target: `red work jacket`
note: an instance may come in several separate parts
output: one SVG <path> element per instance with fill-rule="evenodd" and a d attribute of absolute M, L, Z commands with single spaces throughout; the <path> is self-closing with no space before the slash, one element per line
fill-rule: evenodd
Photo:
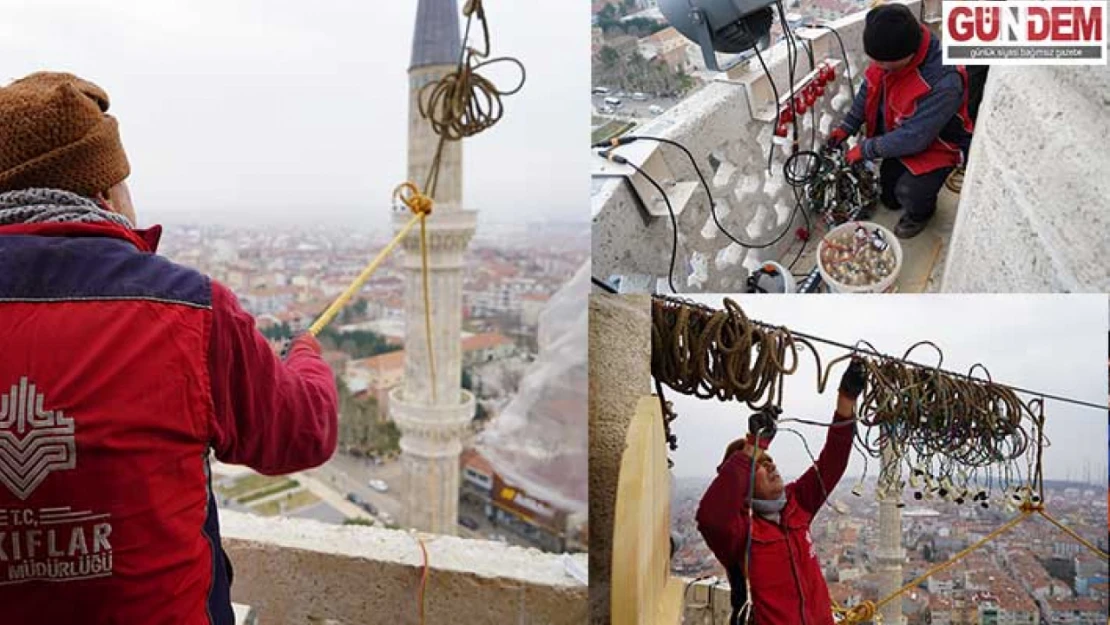
<path fill-rule="evenodd" d="M 754 514 L 750 529 L 748 518 L 748 495 L 751 476 L 751 460 L 740 453 L 733 453 L 718 469 L 718 474 L 702 497 L 697 514 L 698 529 L 717 558 L 729 572 L 742 571 L 749 530 L 751 535 L 750 582 L 755 625 L 833 625 L 830 597 L 809 531 L 812 520 L 825 500 L 825 493 L 833 490 L 845 471 L 850 456 L 853 426 L 830 427 L 826 443 L 814 467 L 785 487 L 786 501 L 779 524 Z M 730 572 L 730 583 L 740 582 Z"/>
<path fill-rule="evenodd" d="M 220 543 L 219 523 L 207 465 L 210 449 L 222 461 L 248 465 L 267 475 L 297 471 L 325 462 L 336 449 L 337 393 L 331 369 L 309 346 L 299 345 L 283 363 L 278 359 L 230 291 L 196 271 L 154 255 L 158 230 L 145 234 L 109 224 L 50 223 L 0 226 L 0 623 L 7 625 L 221 625 L 233 623 L 229 592 L 231 572 Z"/>

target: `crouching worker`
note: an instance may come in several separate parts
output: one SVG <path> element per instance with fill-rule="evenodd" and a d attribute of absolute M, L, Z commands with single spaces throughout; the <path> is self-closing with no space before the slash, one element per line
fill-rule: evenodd
<path fill-rule="evenodd" d="M 279 360 L 227 287 L 155 254 L 161 229 L 138 230 L 126 183 L 129 167 L 105 91 L 69 74 L 37 73 L 0 88 L 0 601 L 4 625 L 139 624 L 223 625 L 233 623 L 230 596 L 232 570 L 223 550 L 208 464 L 210 449 L 222 461 L 247 465 L 266 475 L 307 469 L 327 461 L 336 448 L 337 392 L 332 374 L 312 337 L 297 338 L 286 361 Z"/>
<path fill-rule="evenodd" d="M 894 231 L 899 238 L 912 238 L 924 230 L 936 210 L 937 196 L 949 173 L 967 159 L 973 127 L 968 111 L 968 76 L 963 66 L 943 65 L 940 43 L 917 19 L 905 5 L 892 3 L 879 6 L 868 13 L 863 36 L 864 49 L 872 61 L 848 114 L 829 136 L 828 145 L 836 147 L 866 124 L 866 137 L 850 149 L 846 155 L 849 163 L 881 159 L 880 175 L 883 203 L 891 210 L 905 210 Z"/>
<path fill-rule="evenodd" d="M 700 534 L 728 573 L 733 609 L 729 625 L 833 625 L 832 608 L 829 593 L 810 537 L 809 526 L 829 493 L 835 489 L 847 466 L 853 442 L 855 402 L 865 386 L 866 374 L 862 362 L 854 359 L 841 379 L 835 413 L 824 448 L 815 464 L 796 481 L 785 486 L 773 460 L 765 451 L 775 432 L 775 419 L 763 412 L 751 416 L 749 437 L 730 443 L 717 475 L 702 498 L 696 517 Z"/>

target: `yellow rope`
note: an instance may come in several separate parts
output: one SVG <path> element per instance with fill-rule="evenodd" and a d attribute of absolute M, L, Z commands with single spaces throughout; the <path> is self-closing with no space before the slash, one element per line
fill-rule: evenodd
<path fill-rule="evenodd" d="M 854 625 L 872 620 L 880 608 L 899 597 L 938 572 L 946 568 L 1011 529 L 1023 520 L 1036 513 L 1076 540 L 1103 559 L 1110 557 L 1107 553 L 1095 546 L 1046 512 L 1043 505 L 1027 502 L 1021 506 L 1021 514 L 946 561 L 931 568 L 887 597 L 877 602 L 865 601 L 851 608 L 844 608 L 834 602 L 834 612 L 842 617 L 840 624 Z"/>
<path fill-rule="evenodd" d="M 1021 514 L 992 532 L 982 539 L 961 551 L 949 560 L 931 568 L 890 595 L 877 602 L 866 601 L 848 610 L 840 608 L 845 615 L 840 624 L 856 625 L 872 619 L 878 610 L 938 572 L 950 566 L 977 549 L 1011 529 L 1036 511 L 1034 507 L 1023 507 Z"/>
<path fill-rule="evenodd" d="M 401 241 L 411 228 L 423 219 L 423 215 L 417 214 L 406 224 L 390 242 L 366 267 L 362 272 L 349 286 L 321 315 L 309 328 L 309 333 L 315 336 L 329 323 L 333 320 L 343 306 L 347 304 L 354 295 L 367 281 L 385 258 Z"/>
<path fill-rule="evenodd" d="M 429 277 L 426 230 L 426 220 L 422 218 L 420 231 L 421 239 L 422 267 L 422 277 L 426 339 L 427 352 L 431 379 L 431 394 L 433 403 L 438 403 L 437 396 L 437 381 L 435 361 L 433 346 L 431 315 L 431 301 L 429 291 Z"/>
<path fill-rule="evenodd" d="M 1109 559 L 1110 555 L 1095 546 L 1079 535 L 1070 528 L 1064 525 L 1040 508 L 1039 514 L 1062 531 L 1066 533 L 1103 559 Z"/>
<path fill-rule="evenodd" d="M 433 403 L 437 403 L 437 379 L 432 335 L 431 310 L 426 225 L 426 218 L 432 211 L 434 204 L 432 198 L 422 193 L 414 182 L 404 182 L 394 190 L 394 197 L 404 204 L 412 211 L 421 216 L 420 242 L 422 266 L 422 284 L 427 353 L 431 380 L 431 394 Z"/>

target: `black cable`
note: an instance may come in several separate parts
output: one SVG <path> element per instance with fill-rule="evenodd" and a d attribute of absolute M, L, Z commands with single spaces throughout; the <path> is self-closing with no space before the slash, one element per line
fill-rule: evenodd
<path fill-rule="evenodd" d="M 600 155 L 619 164 L 630 166 L 652 184 L 662 197 L 667 207 L 672 225 L 672 248 L 668 276 L 668 284 L 673 294 L 678 292 L 673 283 L 673 275 L 677 254 L 677 243 L 678 239 L 677 220 L 671 203 L 669 198 L 660 184 L 640 167 L 630 161 L 622 156 L 612 153 L 611 149 Z"/>
<path fill-rule="evenodd" d="M 775 129 L 777 128 L 779 116 L 780 98 L 777 88 L 772 76 L 759 51 L 758 43 L 753 48 L 760 63 L 770 83 L 774 97 L 774 111 L 775 117 L 772 123 L 772 131 L 770 145 L 768 152 L 767 170 L 769 175 L 773 176 L 773 170 L 772 166 L 774 149 L 774 143 Z"/>
<path fill-rule="evenodd" d="M 899 362 L 924 369 L 934 370 L 947 375 L 971 381 L 982 382 L 986 380 L 980 378 L 976 378 L 964 373 L 954 372 L 931 365 L 926 365 L 903 358 L 888 355 L 878 351 L 871 346 L 863 347 L 858 345 L 852 346 L 833 340 L 797 331 L 792 328 L 789 332 L 793 335 L 810 341 L 822 343 L 844 349 L 851 352 L 869 354 L 890 361 Z M 1108 406 L 1027 389 L 994 381 L 991 382 L 996 386 L 1006 388 L 1013 391 L 1047 399 L 1093 408 L 1103 411 L 1107 410 Z M 781 327 L 750 318 L 751 323 L 770 329 L 777 329 Z"/>
<path fill-rule="evenodd" d="M 606 282 L 599 279 L 593 276 L 591 276 L 592 283 L 608 293 L 613 294 L 618 294 L 618 290 Z"/>
<path fill-rule="evenodd" d="M 614 142 L 615 146 L 624 145 L 639 140 L 649 140 L 673 146 L 682 150 L 696 171 L 700 182 L 708 197 L 711 215 L 716 226 L 725 236 L 738 245 L 750 249 L 764 249 L 772 246 L 782 239 L 789 230 L 794 218 L 793 213 L 782 232 L 769 242 L 758 244 L 742 241 L 729 232 L 721 223 L 716 212 L 716 204 L 711 190 L 704 176 L 696 159 L 685 145 L 677 141 L 661 137 L 644 135 L 631 135 L 622 137 Z"/>
<path fill-rule="evenodd" d="M 855 90 L 849 62 L 844 44 L 840 34 L 836 29 L 831 26 L 823 24 L 817 25 L 809 25 L 810 27 L 826 29 L 834 35 L 838 42 L 841 52 L 846 74 L 849 84 L 852 96 L 855 97 Z"/>

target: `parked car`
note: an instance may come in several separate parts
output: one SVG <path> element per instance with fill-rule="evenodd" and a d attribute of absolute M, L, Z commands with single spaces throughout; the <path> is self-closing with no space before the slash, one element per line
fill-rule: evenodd
<path fill-rule="evenodd" d="M 631 98 L 636 101 L 647 101 L 649 98 L 645 93 L 637 92 L 632 94 Z"/>
<path fill-rule="evenodd" d="M 378 515 L 378 510 L 373 504 L 369 502 L 364 501 L 357 504 L 363 509 L 363 510 L 372 515 Z"/>
<path fill-rule="evenodd" d="M 459 517 L 458 521 L 460 525 L 474 531 L 478 530 L 479 524 L 474 519 L 467 517 Z"/>
<path fill-rule="evenodd" d="M 369 481 L 369 486 L 373 489 L 379 492 L 383 493 L 388 491 L 388 485 L 383 481 L 379 479 L 374 479 Z"/>
<path fill-rule="evenodd" d="M 607 95 L 610 91 L 610 89 L 606 87 L 595 87 L 592 89 L 592 93 L 598 95 Z"/>
<path fill-rule="evenodd" d="M 353 493 L 348 493 L 346 496 L 347 501 L 358 505 L 361 499 L 357 494 Z"/>
<path fill-rule="evenodd" d="M 619 108 L 623 103 L 621 99 L 614 97 L 607 97 L 603 100 L 605 104 L 613 108 Z"/>

